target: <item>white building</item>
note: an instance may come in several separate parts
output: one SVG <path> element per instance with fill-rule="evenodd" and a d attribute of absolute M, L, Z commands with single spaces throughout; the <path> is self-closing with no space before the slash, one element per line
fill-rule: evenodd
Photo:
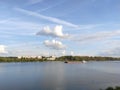
<path fill-rule="evenodd" d="M 42 59 L 42 56 L 37 56 L 38 59 Z"/>
<path fill-rule="evenodd" d="M 18 59 L 25 58 L 35 58 L 42 59 L 42 56 L 18 56 Z"/>
<path fill-rule="evenodd" d="M 47 57 L 47 60 L 51 60 L 51 61 L 56 59 L 56 57 L 55 56 L 54 56 Z"/>

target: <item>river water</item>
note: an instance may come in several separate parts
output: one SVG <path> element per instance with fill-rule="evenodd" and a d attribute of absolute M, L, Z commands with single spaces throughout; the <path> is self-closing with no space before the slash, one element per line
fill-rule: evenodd
<path fill-rule="evenodd" d="M 0 90 L 98 90 L 106 88 L 109 86 L 120 86 L 120 62 L 118 61 L 108 61 L 100 62 L 102 61 L 96 62 L 88 62 L 84 64 L 82 63 L 75 63 L 67 64 L 63 62 L 53 61 L 55 62 L 37 62 L 19 63 L 0 63 Z"/>

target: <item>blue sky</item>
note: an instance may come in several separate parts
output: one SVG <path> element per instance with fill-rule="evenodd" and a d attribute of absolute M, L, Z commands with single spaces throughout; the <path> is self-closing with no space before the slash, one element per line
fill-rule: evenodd
<path fill-rule="evenodd" d="M 0 0 L 0 56 L 11 56 L 42 55 L 55 55 L 59 56 L 64 55 L 77 55 L 100 56 L 120 56 L 120 22 L 120 0 Z"/>

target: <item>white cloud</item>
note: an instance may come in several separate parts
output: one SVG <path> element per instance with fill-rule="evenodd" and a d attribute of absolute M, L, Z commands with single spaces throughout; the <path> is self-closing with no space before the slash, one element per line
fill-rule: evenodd
<path fill-rule="evenodd" d="M 74 53 L 74 52 L 72 51 L 70 52 L 73 57 Z"/>
<path fill-rule="evenodd" d="M 43 15 L 35 12 L 23 9 L 19 8 L 13 8 L 16 10 L 25 14 L 29 15 L 40 18 L 41 20 L 41 18 L 55 23 L 64 25 L 75 28 L 79 28 L 79 26 L 74 24 L 70 22 L 67 22 L 67 21 L 56 18 Z"/>
<path fill-rule="evenodd" d="M 62 44 L 62 42 L 56 40 L 48 41 L 50 40 L 45 40 L 44 43 L 44 45 L 50 48 L 55 49 L 64 49 L 65 47 L 66 46 Z"/>
<path fill-rule="evenodd" d="M 69 35 L 67 34 L 63 34 L 62 30 L 62 26 L 60 25 L 55 26 L 53 29 L 52 28 L 51 30 L 49 26 L 44 27 L 41 31 L 36 34 L 37 35 L 41 35 L 54 37 L 65 38 L 69 37 Z"/>
<path fill-rule="evenodd" d="M 66 55 L 66 50 L 63 50 L 62 53 L 63 56 Z"/>
<path fill-rule="evenodd" d="M 4 45 L 0 45 L 0 53 L 7 53 L 6 49 L 5 51 L 5 46 Z"/>

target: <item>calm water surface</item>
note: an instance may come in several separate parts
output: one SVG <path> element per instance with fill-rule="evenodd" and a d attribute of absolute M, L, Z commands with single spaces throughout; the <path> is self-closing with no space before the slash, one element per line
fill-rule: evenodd
<path fill-rule="evenodd" d="M 115 86 L 119 85 L 120 87 L 120 62 L 116 61 L 114 61 L 109 62 L 90 62 L 83 64 L 78 63 L 74 64 L 66 64 L 63 62 L 42 62 L 24 63 L 0 63 L 0 90 L 98 90 L 101 88 L 105 88 L 108 86 Z"/>

